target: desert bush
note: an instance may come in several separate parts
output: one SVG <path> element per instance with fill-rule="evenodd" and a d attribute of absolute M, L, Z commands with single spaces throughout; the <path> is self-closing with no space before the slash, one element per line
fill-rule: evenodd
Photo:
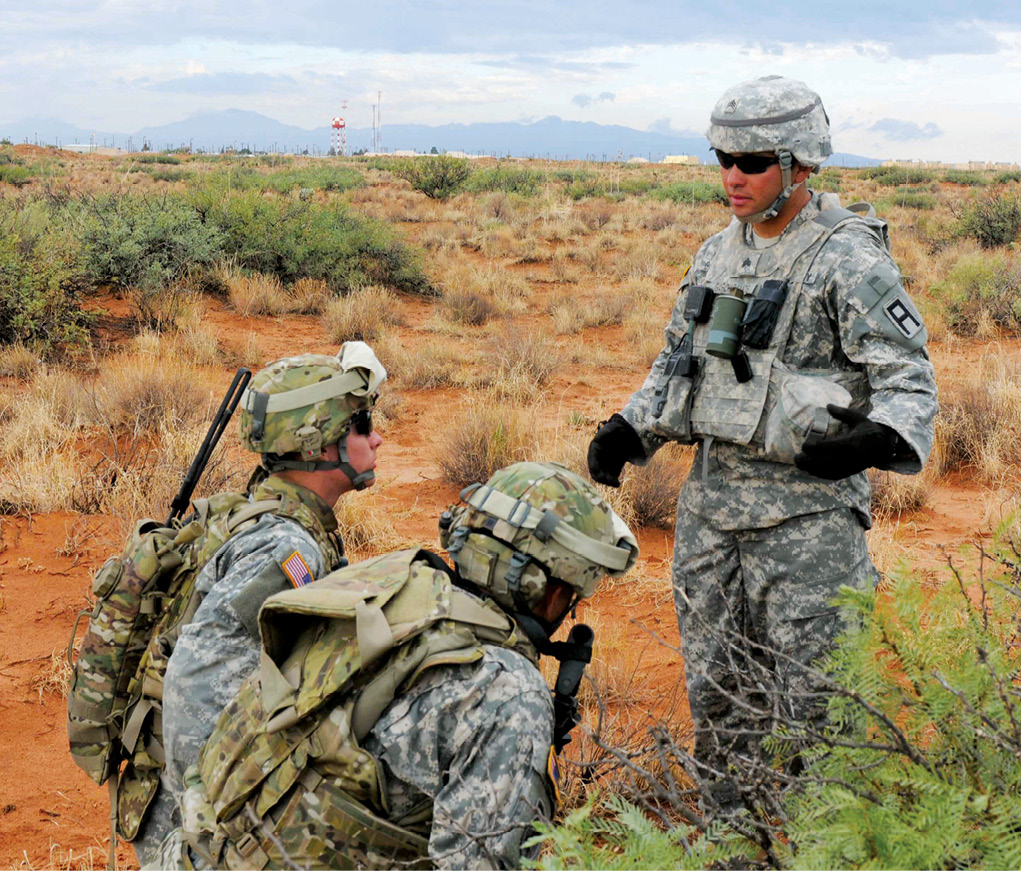
<path fill-rule="evenodd" d="M 360 187 L 365 183 L 361 173 L 353 168 L 318 164 L 310 166 L 290 168 L 274 172 L 262 177 L 261 186 L 263 190 L 270 190 L 286 194 L 299 189 L 340 192 Z"/>
<path fill-rule="evenodd" d="M 240 267 L 276 276 L 287 285 L 305 277 L 325 280 L 335 294 L 361 286 L 379 284 L 410 293 L 433 293 L 422 269 L 419 255 L 403 243 L 383 223 L 358 217 L 340 202 L 319 203 L 311 200 L 288 200 L 266 197 L 255 191 L 227 191 L 208 185 L 193 192 L 194 205 L 199 214 L 223 233 L 225 253 L 235 258 Z"/>
<path fill-rule="evenodd" d="M 463 188 L 476 194 L 487 191 L 499 191 L 527 196 L 533 196 L 538 192 L 543 180 L 542 174 L 534 170 L 522 167 L 499 165 L 495 167 L 476 169 L 466 180 Z"/>
<path fill-rule="evenodd" d="M 22 165 L 12 164 L 0 164 L 0 183 L 5 183 L 20 187 L 27 184 L 35 179 L 36 173 L 31 169 Z"/>
<path fill-rule="evenodd" d="M 657 188 L 651 194 L 654 198 L 693 205 L 697 203 L 719 203 L 725 205 L 729 202 L 721 183 L 696 179 L 675 181 Z"/>
<path fill-rule="evenodd" d="M 527 411 L 513 406 L 495 403 L 489 397 L 474 397 L 461 406 L 461 414 L 449 417 L 449 427 L 442 441 L 436 460 L 445 481 L 462 488 L 472 483 L 487 481 L 496 470 L 514 462 L 526 459 L 528 450 L 534 450 L 534 427 Z"/>
<path fill-rule="evenodd" d="M 444 156 L 402 159 L 395 161 L 387 167 L 394 175 L 408 182 L 416 190 L 420 191 L 432 199 L 446 199 L 461 190 L 473 172 L 468 160 Z"/>
<path fill-rule="evenodd" d="M 31 344 L 47 356 L 88 343 L 93 316 L 81 309 L 81 300 L 87 287 L 78 252 L 67 237 L 49 225 L 47 211 L 40 215 L 29 205 L 0 200 L 0 346 L 16 342 Z"/>
<path fill-rule="evenodd" d="M 943 174 L 943 180 L 948 183 L 970 186 L 983 186 L 991 183 L 989 177 L 982 173 L 977 171 L 968 170 L 948 169 Z"/>
<path fill-rule="evenodd" d="M 934 172 L 928 169 L 904 167 L 875 167 L 868 167 L 860 170 L 860 177 L 873 180 L 878 184 L 890 186 L 908 184 L 920 184 L 929 183 L 935 180 Z"/>
<path fill-rule="evenodd" d="M 144 164 L 180 165 L 182 162 L 181 158 L 168 154 L 141 154 L 131 158 L 135 163 Z"/>
<path fill-rule="evenodd" d="M 115 357 L 102 371 L 96 387 L 96 397 L 100 419 L 115 429 L 123 429 L 139 432 L 157 432 L 161 427 L 170 431 L 192 424 L 207 411 L 208 395 L 198 384 L 195 371 L 190 367 L 180 365 L 172 366 L 158 359 L 144 357 Z"/>
<path fill-rule="evenodd" d="M 216 228 L 204 223 L 187 202 L 170 194 L 150 197 L 107 194 L 93 198 L 82 198 L 71 203 L 74 225 L 81 238 L 85 269 L 94 283 L 150 288 L 164 286 L 181 279 L 197 268 L 210 266 L 222 253 L 222 239 Z"/>
<path fill-rule="evenodd" d="M 892 196 L 877 201 L 875 205 L 878 211 L 883 211 L 893 206 L 922 210 L 933 210 L 936 206 L 936 201 L 931 193 L 920 191 L 900 190 Z"/>
<path fill-rule="evenodd" d="M 998 194 L 993 194 L 973 201 L 962 208 L 958 217 L 957 234 L 976 238 L 984 249 L 1010 244 L 1016 239 L 1021 228 L 1021 198 Z"/>
<path fill-rule="evenodd" d="M 999 252 L 989 254 L 967 254 L 961 257 L 945 277 L 930 286 L 930 297 L 941 313 L 944 320 L 953 331 L 962 335 L 973 335 L 985 316 L 1000 328 L 1012 332 L 1021 331 L 1021 267 L 1014 256 Z"/>
<path fill-rule="evenodd" d="M 1021 181 L 1021 171 L 1017 170 L 1008 170 L 997 173 L 993 180 L 997 184 L 1006 184 Z"/>
<path fill-rule="evenodd" d="M 369 286 L 357 290 L 328 304 L 324 310 L 322 320 L 329 341 L 339 343 L 350 340 L 371 341 L 385 332 L 388 328 L 402 323 L 398 297 L 386 288 L 375 286 Z"/>

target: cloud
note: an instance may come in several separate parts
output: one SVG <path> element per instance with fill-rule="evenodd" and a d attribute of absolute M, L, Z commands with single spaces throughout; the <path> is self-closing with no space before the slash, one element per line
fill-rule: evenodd
<path fill-rule="evenodd" d="M 671 120 L 669 117 L 665 117 L 652 122 L 648 127 L 649 132 L 658 133 L 668 135 L 674 133 L 671 127 Z"/>
<path fill-rule="evenodd" d="M 941 54 L 988 54 L 1002 47 L 994 34 L 1021 25 L 1021 4 L 892 3 L 887 0 L 830 0 L 824 13 L 802 21 L 799 32 L 792 34 L 790 17 L 778 14 L 774 4 L 743 5 L 738 15 L 728 5 L 696 3 L 691 0 L 563 0 L 555 5 L 537 0 L 508 0 L 494 5 L 470 0 L 442 0 L 427 4 L 411 4 L 403 0 L 377 0 L 372 4 L 338 4 L 330 0 L 297 0 L 288 4 L 250 0 L 241 15 L 228 0 L 175 0 L 174 4 L 145 0 L 115 0 L 89 5 L 73 0 L 4 0 L 4 31 L 0 43 L 21 44 L 28 38 L 127 47 L 179 44 L 187 40 L 221 41 L 264 46 L 297 45 L 342 50 L 479 55 L 502 53 L 517 54 L 523 44 L 540 56 L 634 44 L 656 46 L 712 41 L 750 42 L 771 53 L 792 39 L 816 44 L 877 42 L 877 35 L 895 57 L 920 58 Z"/>
<path fill-rule="evenodd" d="M 577 94 L 570 99 L 573 104 L 582 108 L 586 108 L 593 104 L 605 102 L 613 102 L 616 97 L 614 92 L 605 91 L 594 97 L 584 93 Z"/>
<path fill-rule="evenodd" d="M 943 135 L 942 129 L 934 122 L 928 122 L 923 127 L 914 122 L 899 119 L 883 118 L 873 124 L 868 128 L 870 132 L 878 133 L 891 141 L 900 142 L 935 139 Z"/>
<path fill-rule="evenodd" d="M 150 90 L 168 93 L 245 96 L 254 94 L 292 90 L 297 86 L 297 82 L 292 76 L 254 73 L 221 72 L 223 73 L 203 73 L 157 82 L 149 85 Z"/>

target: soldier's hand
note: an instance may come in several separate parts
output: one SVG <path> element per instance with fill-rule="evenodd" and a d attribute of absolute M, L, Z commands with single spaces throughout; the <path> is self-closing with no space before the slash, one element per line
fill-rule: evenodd
<path fill-rule="evenodd" d="M 640 438 L 628 421 L 619 414 L 614 414 L 610 419 L 601 423 L 589 446 L 587 458 L 591 478 L 598 483 L 613 487 L 619 487 L 621 483 L 619 477 L 626 462 L 634 460 L 644 456 L 644 449 Z"/>
<path fill-rule="evenodd" d="M 794 458 L 795 465 L 800 469 L 817 477 L 829 480 L 843 479 L 871 467 L 884 468 L 894 459 L 900 438 L 893 429 L 885 425 L 871 420 L 862 412 L 831 404 L 826 407 L 830 414 L 849 427 L 832 436 L 810 435 L 805 441 L 800 452 Z"/>

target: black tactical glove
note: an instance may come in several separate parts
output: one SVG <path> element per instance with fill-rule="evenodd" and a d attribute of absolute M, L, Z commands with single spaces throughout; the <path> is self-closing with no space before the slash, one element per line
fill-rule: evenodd
<path fill-rule="evenodd" d="M 795 465 L 800 469 L 817 477 L 829 480 L 843 479 L 871 467 L 883 468 L 891 462 L 897 453 L 901 440 L 897 433 L 889 427 L 871 420 L 862 412 L 831 404 L 826 409 L 833 417 L 848 425 L 849 429 L 843 430 L 832 436 L 810 435 L 805 441 L 800 452 L 794 458 Z"/>
<path fill-rule="evenodd" d="M 640 438 L 628 421 L 619 414 L 614 414 L 610 419 L 601 423 L 588 448 L 588 466 L 592 479 L 598 483 L 613 487 L 620 487 L 619 476 L 626 462 L 641 458 L 645 452 Z"/>

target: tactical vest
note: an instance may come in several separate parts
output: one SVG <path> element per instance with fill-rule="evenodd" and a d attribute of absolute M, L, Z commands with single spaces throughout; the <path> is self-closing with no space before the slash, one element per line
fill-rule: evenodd
<path fill-rule="evenodd" d="M 191 621 L 203 598 L 195 588 L 195 580 L 206 563 L 232 537 L 255 524 L 262 515 L 272 513 L 297 519 L 318 541 L 329 564 L 335 564 L 341 554 L 304 505 L 264 483 L 255 490 L 252 501 L 243 493 L 220 494 L 193 502 L 195 511 L 187 523 L 166 526 L 149 518 L 138 522 L 124 552 L 107 560 L 94 578 L 95 607 L 78 615 L 91 617 L 72 674 L 67 703 L 67 727 L 71 753 L 76 763 L 97 783 L 110 782 L 111 825 L 128 841 L 135 839 L 158 787 L 165 760 L 162 739 L 162 695 L 167 663 L 183 628 Z M 77 619 L 69 641 L 68 660 L 72 658 Z"/>
<path fill-rule="evenodd" d="M 701 362 L 695 378 L 666 374 L 658 388 L 667 394 L 661 415 L 650 426 L 656 435 L 683 442 L 717 438 L 734 444 L 750 446 L 763 460 L 790 463 L 808 433 L 833 434 L 840 424 L 825 411 L 827 403 L 860 407 L 868 403 L 868 376 L 856 370 L 821 369 L 801 370 L 790 368 L 783 361 L 804 284 L 813 279 L 812 268 L 819 252 L 835 231 L 851 223 L 863 223 L 887 245 L 882 222 L 864 219 L 856 212 L 841 208 L 835 196 L 822 194 L 820 214 L 791 226 L 775 246 L 757 251 L 744 240 L 745 225 L 734 221 L 722 233 L 722 240 L 701 282 L 718 293 L 736 293 L 750 299 L 763 282 L 770 278 L 787 279 L 789 290 L 766 349 L 745 349 L 752 377 L 743 383 L 737 379 L 731 361 L 706 354 L 710 324 L 696 324 L 692 345 L 693 355 Z M 796 252 L 793 265 L 782 267 L 778 252 Z"/>
<path fill-rule="evenodd" d="M 483 642 L 516 649 L 535 663 L 537 655 L 513 622 L 492 601 L 481 602 L 454 586 L 452 576 L 438 557 L 426 551 L 404 550 L 336 571 L 314 584 L 269 597 L 260 614 L 263 654 L 261 669 L 249 679 L 221 715 L 197 762 L 185 776 L 187 790 L 182 802 L 185 840 L 210 866 L 261 869 L 268 867 L 343 868 L 430 867 L 427 853 L 432 808 L 425 809 L 414 825 L 397 826 L 387 819 L 386 795 L 376 759 L 359 745 L 396 695 L 412 686 L 427 669 L 443 664 L 474 662 L 483 656 Z"/>

